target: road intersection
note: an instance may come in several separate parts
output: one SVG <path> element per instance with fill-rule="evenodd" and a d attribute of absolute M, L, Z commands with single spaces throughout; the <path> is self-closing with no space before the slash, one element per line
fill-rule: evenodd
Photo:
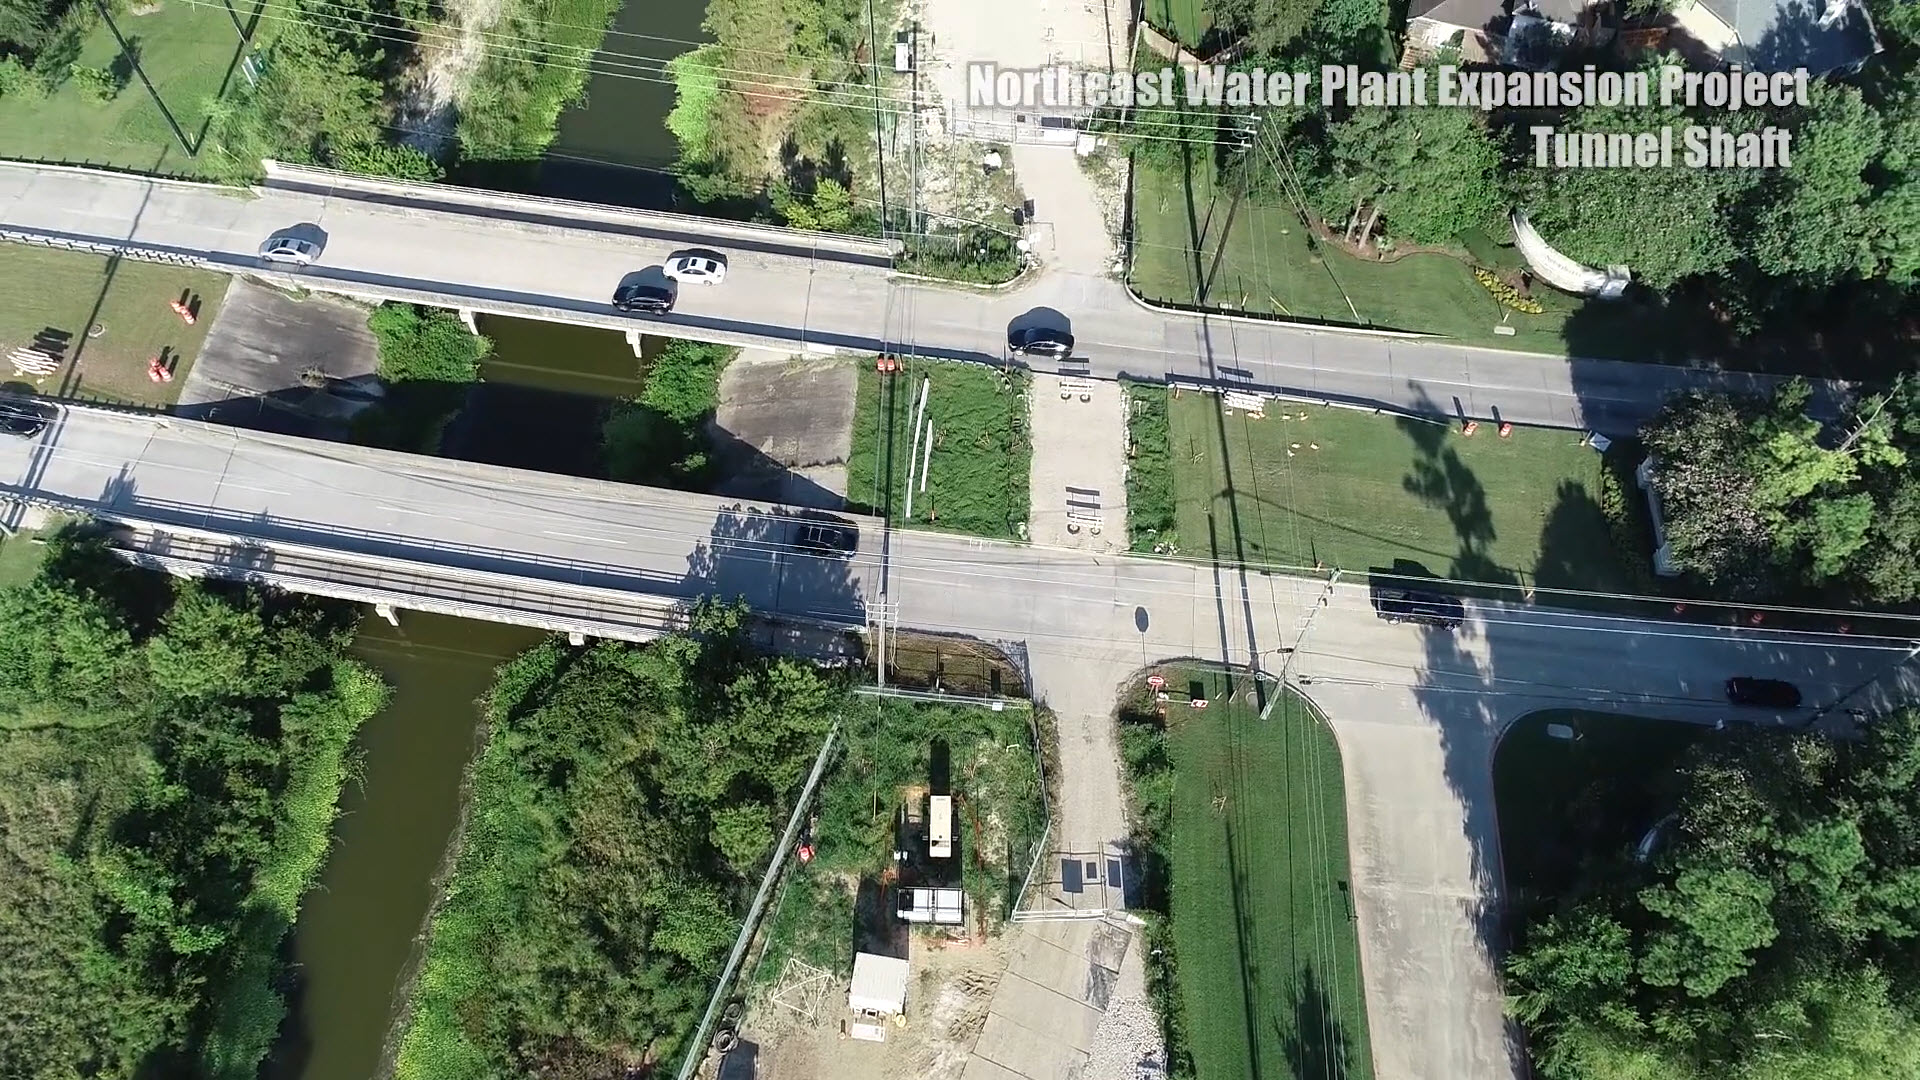
<path fill-rule="evenodd" d="M 1666 623 L 1508 603 L 1470 601 L 1468 623 L 1456 635 L 1380 621 L 1364 588 L 1173 561 L 1056 550 L 926 532 L 886 532 L 865 521 L 860 551 L 845 561 L 793 552 L 775 507 L 269 435 L 190 421 L 67 407 L 38 440 L 0 442 L 0 496 L 167 525 L 227 531 L 257 547 L 300 544 L 567 583 L 596 584 L 668 596 L 741 595 L 761 610 L 856 625 L 885 603 L 901 627 L 980 638 L 1027 657 L 1037 696 L 1071 712 L 1105 712 L 1113 690 L 1147 663 L 1185 657 L 1275 668 L 1278 650 L 1295 647 L 1294 683 L 1327 714 L 1343 753 L 1353 882 L 1378 1078 L 1520 1076 L 1497 977 L 1499 875 L 1490 754 L 1504 726 L 1538 708 L 1588 707 L 1701 722 L 1729 716 L 1719 685 L 1730 674 L 1786 677 L 1801 685 L 1811 705 L 1884 708 L 1907 697 L 1909 642 Z M 1063 821 L 1063 842 L 1090 851 L 1120 839 L 1108 814 Z M 1071 763 L 1103 790 L 1115 781 L 1104 751 Z M 1297 627 L 1325 596 L 1304 643 Z"/>

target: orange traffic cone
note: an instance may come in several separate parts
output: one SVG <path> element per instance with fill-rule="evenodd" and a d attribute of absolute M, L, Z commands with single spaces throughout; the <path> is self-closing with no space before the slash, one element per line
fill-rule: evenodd
<path fill-rule="evenodd" d="M 1498 434 L 1500 438 L 1509 438 L 1513 432 L 1513 425 L 1507 422 L 1503 422 L 1498 429 Z"/>
<path fill-rule="evenodd" d="M 1471 436 L 1477 431 L 1478 425 L 1478 421 L 1467 421 L 1462 429 L 1463 436 Z"/>
<path fill-rule="evenodd" d="M 158 358 L 152 358 L 149 365 L 148 374 L 150 381 L 157 383 L 162 381 L 163 366 Z"/>

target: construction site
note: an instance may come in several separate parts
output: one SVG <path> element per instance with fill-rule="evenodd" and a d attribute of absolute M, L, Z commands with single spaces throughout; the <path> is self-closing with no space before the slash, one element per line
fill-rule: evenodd
<path fill-rule="evenodd" d="M 987 1021 L 990 1002 L 1007 963 L 1002 932 L 1041 859 L 1048 833 L 1043 765 L 1034 748 L 1042 719 L 1023 703 L 978 706 L 876 699 L 873 716 L 847 721 L 845 751 L 827 777 L 761 934 L 756 959 L 738 988 L 745 1011 L 717 1071 L 724 1080 L 787 1076 L 959 1078 Z"/>

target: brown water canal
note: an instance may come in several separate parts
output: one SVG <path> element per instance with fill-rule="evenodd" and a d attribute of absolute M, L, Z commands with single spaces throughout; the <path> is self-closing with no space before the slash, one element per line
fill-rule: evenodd
<path fill-rule="evenodd" d="M 372 614 L 363 622 L 354 654 L 380 670 L 394 691 L 388 708 L 365 724 L 358 739 L 364 762 L 362 778 L 344 791 L 332 850 L 317 889 L 305 898 L 293 946 L 297 980 L 290 1021 L 266 1074 L 269 1080 L 369 1080 L 376 1075 L 400 988 L 430 904 L 433 880 L 459 815 L 461 775 L 476 748 L 480 716 L 477 700 L 489 689 L 496 666 L 542 639 L 538 630 L 403 612 L 398 629 Z"/>
<path fill-rule="evenodd" d="M 371 615 L 363 624 L 355 653 L 381 671 L 395 690 L 391 704 L 360 733 L 364 777 L 345 791 L 334 843 L 318 888 L 305 899 L 292 947 L 297 975 L 287 1030 L 265 1072 L 266 1080 L 374 1080 L 400 1002 L 396 998 L 420 948 L 434 881 L 459 816 L 461 776 L 476 747 L 480 698 L 499 664 L 542 638 L 538 631 L 403 612 L 398 629 Z M 664 122 L 675 95 L 662 63 L 704 40 L 705 0 L 631 0 L 620 12 L 597 59 L 586 102 L 562 115 L 552 151 L 535 171 L 508 170 L 458 179 L 598 202 L 664 209 L 673 206 L 673 184 L 667 172 L 679 150 Z M 483 316 L 479 330 L 495 343 L 482 378 L 442 449 L 446 456 L 579 476 L 600 476 L 599 431 L 611 402 L 638 394 L 646 364 L 616 332 Z M 646 339 L 648 357 L 664 342 Z"/>

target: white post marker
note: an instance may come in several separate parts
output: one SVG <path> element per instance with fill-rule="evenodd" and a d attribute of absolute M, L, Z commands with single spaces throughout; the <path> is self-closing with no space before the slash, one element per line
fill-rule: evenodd
<path fill-rule="evenodd" d="M 919 440 L 926 402 L 930 387 L 930 376 L 924 378 L 913 424 L 913 439 L 909 449 L 908 464 L 907 491 L 904 512 L 905 518 L 910 521 L 912 516 L 915 460 L 919 457 Z"/>
<path fill-rule="evenodd" d="M 930 456 L 932 444 L 932 421 L 929 417 L 926 422 L 925 437 L 923 441 L 923 454 L 920 473 L 919 491 L 924 493 L 926 488 L 928 467 L 930 463 Z"/>

